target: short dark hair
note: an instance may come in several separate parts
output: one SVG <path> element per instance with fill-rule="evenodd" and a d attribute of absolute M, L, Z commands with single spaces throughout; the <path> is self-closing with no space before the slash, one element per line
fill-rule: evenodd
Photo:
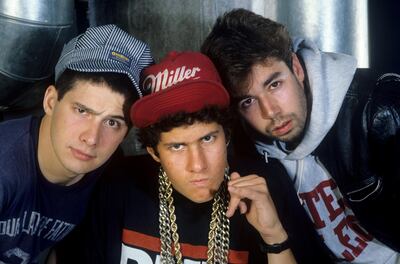
<path fill-rule="evenodd" d="M 267 63 L 269 59 L 276 59 L 284 61 L 292 70 L 292 41 L 286 28 L 281 24 L 247 10 L 243 9 L 235 9 L 224 14 L 217 19 L 211 31 L 202 45 L 201 51 L 213 61 L 222 79 L 223 83 L 233 98 L 237 96 L 243 88 L 247 87 L 252 66 L 259 63 Z"/>
<path fill-rule="evenodd" d="M 157 155 L 157 146 L 160 140 L 161 133 L 170 131 L 174 128 L 186 125 L 191 125 L 196 122 L 209 123 L 215 122 L 219 124 L 223 127 L 225 134 L 226 140 L 229 140 L 230 136 L 231 114 L 229 109 L 222 109 L 216 106 L 209 106 L 211 107 L 206 107 L 194 113 L 180 112 L 172 115 L 168 115 L 162 118 L 156 123 L 146 127 L 138 130 L 138 138 L 144 147 L 152 147 Z"/>
<path fill-rule="evenodd" d="M 58 79 L 55 84 L 56 89 L 58 94 L 58 100 L 62 100 L 65 94 L 73 88 L 74 88 L 77 81 L 86 81 L 97 84 L 105 84 L 110 87 L 112 91 L 120 94 L 124 97 L 125 101 L 123 107 L 123 111 L 125 120 L 129 128 L 131 125 L 130 117 L 129 113 L 130 107 L 137 98 L 138 100 L 138 96 L 136 95 L 136 91 L 130 78 L 126 74 L 109 72 L 82 72 L 66 69 Z"/>

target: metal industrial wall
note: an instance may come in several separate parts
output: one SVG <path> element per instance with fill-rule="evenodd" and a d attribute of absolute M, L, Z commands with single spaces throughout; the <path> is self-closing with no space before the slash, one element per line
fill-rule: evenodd
<path fill-rule="evenodd" d="M 369 63 L 368 18 L 367 0 L 350 0 L 346 1 L 328 0 L 206 0 L 145 0 L 123 1 L 113 2 L 114 11 L 112 16 L 116 23 L 121 25 L 134 34 L 148 42 L 151 46 L 156 58 L 160 58 L 171 49 L 183 50 L 188 49 L 198 49 L 218 15 L 233 8 L 243 7 L 287 25 L 290 33 L 294 36 L 305 36 L 315 41 L 324 51 L 336 51 L 354 55 L 359 59 L 359 67 L 368 67 Z M 91 23 L 103 23 L 107 20 L 106 16 L 110 17 L 110 7 L 111 1 L 92 1 L 97 8 L 97 16 L 92 18 Z"/>
<path fill-rule="evenodd" d="M 91 26 L 109 23 L 116 23 L 131 33 L 149 43 L 157 60 L 171 50 L 197 50 L 208 33 L 217 16 L 232 8 L 243 7 L 286 24 L 293 36 L 299 35 L 311 38 L 325 51 L 337 51 L 355 55 L 359 61 L 359 67 L 369 67 L 368 17 L 367 0 L 350 0 L 346 1 L 328 0 L 169 0 L 66 0 L 59 1 L 49 0 L 0 0 L 0 35 L 2 36 L 0 44 L 0 111 L 9 107 L 13 100 L 38 81 L 50 76 L 63 43 L 69 39 L 73 28 L 75 12 L 82 14 L 79 3 L 88 2 L 88 11 L 89 23 L 78 23 L 78 27 Z"/>

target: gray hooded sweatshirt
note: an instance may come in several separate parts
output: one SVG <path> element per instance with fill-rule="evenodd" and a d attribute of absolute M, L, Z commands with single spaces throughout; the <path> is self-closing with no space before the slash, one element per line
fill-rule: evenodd
<path fill-rule="evenodd" d="M 267 163 L 269 158 L 279 159 L 292 179 L 300 202 L 312 220 L 317 231 L 321 236 L 334 255 L 341 259 L 338 263 L 398 263 L 398 254 L 382 244 L 371 236 L 360 227 L 351 209 L 347 207 L 343 197 L 329 173 L 318 159 L 311 154 L 318 146 L 332 127 L 337 117 L 347 91 L 352 81 L 357 65 L 356 59 L 348 55 L 333 53 L 321 52 L 314 43 L 308 40 L 299 38 L 294 40 L 293 44 L 295 52 L 303 59 L 308 77 L 312 102 L 312 108 L 309 118 L 309 123 L 302 140 L 294 150 L 287 152 L 283 142 L 275 141 L 271 144 L 259 141 L 255 143 L 258 152 L 265 157 Z"/>

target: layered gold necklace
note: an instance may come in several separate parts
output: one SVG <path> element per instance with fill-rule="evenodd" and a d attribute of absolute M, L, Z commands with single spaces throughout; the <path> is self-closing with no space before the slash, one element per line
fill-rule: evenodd
<path fill-rule="evenodd" d="M 183 263 L 181 250 L 179 242 L 178 228 L 176 222 L 174 200 L 172 195 L 173 189 L 165 171 L 164 171 L 161 166 L 159 174 L 159 199 L 160 203 L 159 208 L 159 223 L 161 246 L 160 263 L 166 263 L 170 264 L 174 263 L 181 264 Z M 229 220 L 226 214 L 229 198 L 228 200 L 227 183 L 229 178 L 228 169 L 225 170 L 224 180 L 215 196 L 213 200 L 212 210 L 208 236 L 207 264 L 221 264 L 228 263 L 229 239 Z"/>

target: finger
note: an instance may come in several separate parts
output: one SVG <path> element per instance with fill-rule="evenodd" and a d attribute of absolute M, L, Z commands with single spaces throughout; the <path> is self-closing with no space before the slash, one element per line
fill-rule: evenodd
<path fill-rule="evenodd" d="M 252 185 L 252 186 L 243 187 L 231 186 L 228 187 L 231 197 L 235 197 L 235 199 L 241 200 L 245 199 L 254 200 L 264 199 L 266 195 L 266 191 L 265 187 L 257 185 L 256 186 Z"/>
<path fill-rule="evenodd" d="M 236 196 L 236 195 L 231 193 L 230 196 L 230 200 L 228 205 L 228 209 L 226 213 L 227 217 L 229 217 L 233 216 L 234 213 L 238 207 L 240 202 L 240 197 Z M 228 186 L 228 190 L 229 192 L 229 188 Z"/>
<path fill-rule="evenodd" d="M 248 196 L 252 193 L 255 193 L 255 195 L 269 196 L 269 194 L 268 190 L 265 185 L 261 184 L 255 184 L 257 185 L 239 186 L 235 185 L 231 186 L 228 186 L 228 190 L 229 190 L 231 195 L 233 195 L 237 196 L 241 199 L 247 198 L 251 198 Z"/>
<path fill-rule="evenodd" d="M 227 213 L 226 212 L 227 217 L 229 217 L 233 216 L 234 213 L 238 208 L 241 214 L 245 214 L 248 210 L 248 207 L 245 201 L 239 199 L 235 199 L 229 203 Z"/>
<path fill-rule="evenodd" d="M 239 173 L 237 172 L 232 172 L 230 176 L 230 181 L 235 180 L 241 178 Z"/>
<path fill-rule="evenodd" d="M 239 209 L 241 214 L 245 214 L 248 210 L 247 204 L 243 201 L 241 200 L 239 204 Z"/>
<path fill-rule="evenodd" d="M 228 186 L 228 190 L 230 186 L 231 188 L 231 190 L 236 193 L 234 194 L 241 195 L 237 191 L 236 189 L 246 189 L 250 191 L 257 192 L 261 193 L 265 195 L 269 195 L 269 191 L 264 181 L 262 180 L 252 180 L 247 182 L 234 183 Z"/>
<path fill-rule="evenodd" d="M 261 184 L 266 185 L 266 183 L 265 179 L 256 175 L 247 175 L 249 176 L 244 176 L 239 178 L 231 179 L 228 184 L 230 185 L 245 186 L 256 184 Z"/>

